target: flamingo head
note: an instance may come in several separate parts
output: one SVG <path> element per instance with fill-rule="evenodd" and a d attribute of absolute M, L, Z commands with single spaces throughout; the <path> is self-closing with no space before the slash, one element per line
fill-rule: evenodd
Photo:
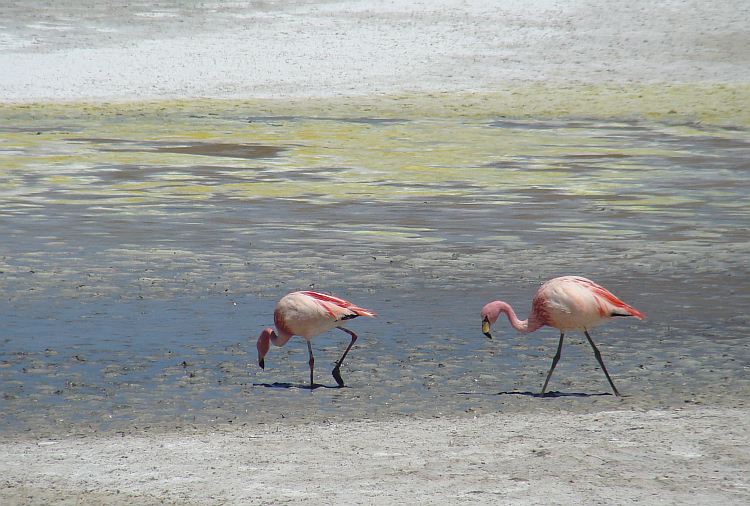
<path fill-rule="evenodd" d="M 270 347 L 270 338 L 274 335 L 274 331 L 270 328 L 265 328 L 262 332 L 258 339 L 257 343 L 258 359 L 259 366 L 263 369 L 265 368 L 264 358 L 268 351 Z"/>
<path fill-rule="evenodd" d="M 487 304 L 482 310 L 480 315 L 482 319 L 482 331 L 485 336 L 491 339 L 493 338 L 489 331 L 492 324 L 494 324 L 502 311 L 501 305 L 496 302 L 500 301 L 496 301 Z"/>

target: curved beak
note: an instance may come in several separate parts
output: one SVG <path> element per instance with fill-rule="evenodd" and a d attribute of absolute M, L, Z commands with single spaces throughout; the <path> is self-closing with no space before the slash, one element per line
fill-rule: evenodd
<path fill-rule="evenodd" d="M 265 367 L 264 358 L 260 358 L 258 362 L 259 365 L 264 371 Z"/>
<path fill-rule="evenodd" d="M 485 336 L 490 339 L 492 339 L 492 337 L 489 331 L 491 326 L 489 321 L 486 315 L 483 319 L 482 324 L 482 331 Z"/>

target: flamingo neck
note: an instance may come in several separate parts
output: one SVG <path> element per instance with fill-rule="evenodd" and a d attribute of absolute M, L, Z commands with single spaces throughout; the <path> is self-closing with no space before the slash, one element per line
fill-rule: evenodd
<path fill-rule="evenodd" d="M 279 343 L 280 337 L 275 331 L 271 330 L 269 337 L 270 342 L 275 346 L 281 346 Z"/>
<path fill-rule="evenodd" d="M 505 313 L 510 323 L 514 329 L 522 333 L 530 333 L 540 328 L 544 324 L 538 320 L 533 313 L 533 312 L 527 320 L 519 320 L 512 307 L 508 304 L 502 301 L 496 301 L 495 304 L 498 311 L 498 317 L 500 313 Z"/>
<path fill-rule="evenodd" d="M 277 325 L 278 335 L 273 329 L 269 328 L 264 329 L 257 341 L 257 348 L 260 356 L 262 357 L 266 355 L 271 344 L 278 347 L 284 346 L 292 336 L 292 333 L 287 330 L 283 327 L 279 328 Z"/>
<path fill-rule="evenodd" d="M 263 358 L 267 354 L 271 344 L 275 346 L 283 346 L 291 336 L 280 335 L 282 336 L 277 335 L 271 328 L 268 328 L 263 330 L 258 339 L 256 347 L 257 347 L 259 358 Z"/>

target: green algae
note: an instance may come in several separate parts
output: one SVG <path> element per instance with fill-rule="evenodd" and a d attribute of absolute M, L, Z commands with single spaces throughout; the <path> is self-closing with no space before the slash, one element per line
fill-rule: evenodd
<path fill-rule="evenodd" d="M 717 85 L 657 85 L 634 89 L 531 85 L 486 94 L 438 94 L 421 96 L 231 102 L 210 100 L 143 103 L 0 105 L 0 192 L 6 195 L 54 190 L 60 195 L 74 193 L 77 199 L 117 202 L 160 202 L 174 197 L 198 199 L 221 195 L 249 198 L 399 199 L 407 196 L 468 195 L 480 188 L 488 194 L 514 188 L 546 187 L 572 193 L 596 191 L 604 175 L 587 172 L 592 185 L 578 179 L 575 164 L 581 157 L 598 157 L 608 186 L 628 185 L 642 178 L 650 157 L 674 155 L 660 147 L 623 143 L 618 129 L 633 129 L 633 122 L 672 137 L 710 136 L 746 138 L 745 126 L 750 125 L 750 87 Z M 244 149 L 242 156 L 236 154 L 237 146 Z"/>

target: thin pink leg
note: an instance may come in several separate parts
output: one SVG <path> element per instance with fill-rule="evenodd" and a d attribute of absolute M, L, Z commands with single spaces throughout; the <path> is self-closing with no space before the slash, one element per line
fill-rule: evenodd
<path fill-rule="evenodd" d="M 345 386 L 345 385 L 341 377 L 340 371 L 340 367 L 348 353 L 351 348 L 357 339 L 357 335 L 355 333 L 348 330 L 342 327 L 336 327 L 339 329 L 349 334 L 352 338 L 350 343 L 344 353 L 340 359 L 336 364 L 332 372 L 333 377 L 337 382 L 340 388 Z"/>
<path fill-rule="evenodd" d="M 564 339 L 564 333 L 561 333 L 558 348 L 556 354 L 553 359 L 552 365 L 549 371 L 545 382 L 540 396 L 544 397 L 545 393 L 548 383 L 557 364 L 560 358 Z"/>
<path fill-rule="evenodd" d="M 589 334 L 588 331 L 584 331 L 587 338 L 594 351 L 596 357 L 601 366 L 603 371 L 611 386 L 614 392 L 617 397 L 621 397 L 621 395 L 616 388 L 604 364 L 600 353 Z"/>
<path fill-rule="evenodd" d="M 313 389 L 314 387 L 313 377 L 314 359 L 312 350 L 311 343 L 310 341 L 307 341 L 308 349 L 309 353 L 309 357 L 310 379 L 310 388 Z"/>

